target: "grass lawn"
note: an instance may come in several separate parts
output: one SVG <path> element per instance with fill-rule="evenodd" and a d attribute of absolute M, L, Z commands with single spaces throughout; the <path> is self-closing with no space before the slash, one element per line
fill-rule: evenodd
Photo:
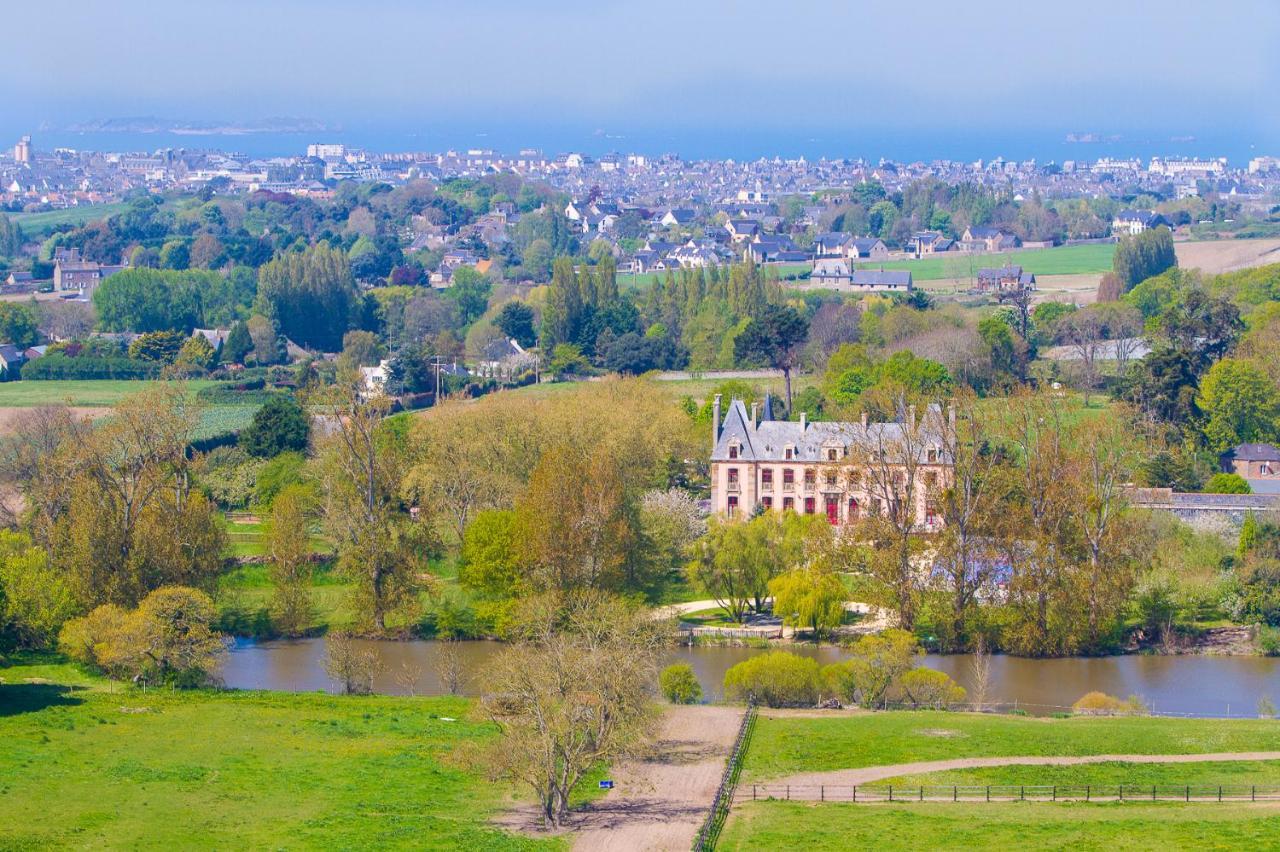
<path fill-rule="evenodd" d="M 10 220 L 21 227 L 26 236 L 31 237 L 47 235 L 55 228 L 64 225 L 80 226 L 90 222 L 108 218 L 128 208 L 128 202 L 116 202 L 107 204 L 91 205 L 33 213 L 8 213 Z"/>
<path fill-rule="evenodd" d="M 458 756 L 461 745 L 484 743 L 497 733 L 491 724 L 469 720 L 470 701 L 454 698 L 345 697 L 316 694 L 152 690 L 145 693 L 86 676 L 66 664 L 18 665 L 0 672 L 0 848 L 394 848 L 500 850 L 565 848 L 565 839 L 515 837 L 490 826 L 487 821 L 510 801 L 512 787 L 488 782 L 473 764 Z"/>
<path fill-rule="evenodd" d="M 980 756 L 1126 754 L 1173 754 L 1280 750 L 1280 723 L 1272 720 L 1224 720 L 1152 718 L 1081 718 L 1057 719 L 940 712 L 890 712 L 810 718 L 760 716 L 744 768 L 743 782 L 762 781 L 798 773 Z M 1004 771 L 1033 774 L 1044 767 L 1011 767 Z M 1093 767 L 1074 767 L 1075 771 L 1108 771 Z M 1191 771 L 1191 766 L 1173 768 Z"/>
<path fill-rule="evenodd" d="M 1111 269 L 1115 244 L 1089 244 L 1084 245 L 1024 250 L 993 254 L 966 255 L 948 254 L 912 259 L 858 264 L 859 268 L 872 269 L 884 268 L 912 271 L 913 281 L 920 282 L 943 279 L 976 277 L 977 269 L 1010 265 L 1019 265 L 1036 276 L 1103 273 Z"/>
<path fill-rule="evenodd" d="M 746 803 L 735 807 L 716 849 L 725 850 L 829 849 L 928 850 L 1109 850 L 1192 849 L 1276 849 L 1278 832 L 1275 809 L 1269 805 L 1201 804 L 1052 804 L 1046 803 L 869 805 L 804 803 L 778 801 Z"/>
<path fill-rule="evenodd" d="M 112 406 L 126 396 L 142 391 L 152 382 L 144 380 L 42 380 L 13 382 L 0 384 L 0 407 L 29 407 L 64 403 L 74 406 Z M 185 382 L 189 393 L 194 394 L 202 388 L 215 384 L 212 380 L 198 379 Z"/>
<path fill-rule="evenodd" d="M 1186 785 L 1241 785 L 1280 786 L 1280 761 L 1226 761 L 1220 762 L 1162 763 L 1135 763 L 1113 762 L 1072 766 L 1020 766 L 990 767 L 899 776 L 876 784 L 908 787 L 931 786 L 959 786 L 1012 785 L 1041 786 L 1046 785 L 1112 787 L 1122 785 L 1176 787 Z"/>

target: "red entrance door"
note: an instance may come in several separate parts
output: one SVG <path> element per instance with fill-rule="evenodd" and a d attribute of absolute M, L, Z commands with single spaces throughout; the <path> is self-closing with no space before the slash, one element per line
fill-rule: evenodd
<path fill-rule="evenodd" d="M 825 504 L 827 519 L 833 525 L 838 524 L 839 520 L 838 514 L 839 510 L 839 503 L 836 497 L 829 496 L 825 498 Z"/>

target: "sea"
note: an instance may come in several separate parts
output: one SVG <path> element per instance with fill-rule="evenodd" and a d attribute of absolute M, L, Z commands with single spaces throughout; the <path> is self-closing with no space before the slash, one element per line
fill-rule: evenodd
<path fill-rule="evenodd" d="M 1033 159 L 1042 164 L 1115 158 L 1188 157 L 1227 157 L 1232 166 L 1243 166 L 1256 155 L 1280 155 L 1280 137 L 1232 132 L 1218 128 L 1202 133 L 1179 131 L 1114 134 L 1067 128 L 1060 131 L 980 130 L 937 128 L 885 129 L 870 125 L 846 129 L 794 126 L 782 129 L 720 126 L 688 128 L 601 126 L 561 123 L 513 124 L 441 123 L 426 119 L 411 123 L 330 125 L 326 131 L 221 133 L 80 131 L 61 129 L 24 129 L 8 121 L 0 122 L 0 144 L 8 144 L 6 137 L 30 134 L 37 149 L 67 148 L 113 152 L 148 152 L 164 148 L 206 149 L 241 153 L 254 157 L 302 155 L 310 142 L 339 143 L 380 153 L 484 149 L 510 154 L 529 147 L 551 155 L 575 151 L 595 156 L 610 152 L 647 155 L 676 154 L 686 159 L 754 160 L 759 158 L 862 159 L 874 163 L 883 158 L 899 162 L 950 160 L 962 162 Z"/>

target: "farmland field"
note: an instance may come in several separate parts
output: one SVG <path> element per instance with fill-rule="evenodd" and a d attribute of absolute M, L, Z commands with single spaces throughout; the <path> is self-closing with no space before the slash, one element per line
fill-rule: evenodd
<path fill-rule="evenodd" d="M 44 405 L 65 404 L 76 406 L 112 406 L 124 397 L 144 390 L 151 383 L 145 380 L 42 380 L 0 383 L 0 408 L 29 407 Z M 193 394 L 203 388 L 217 383 L 210 380 L 197 379 L 185 382 L 189 393 Z"/>
<path fill-rule="evenodd" d="M 106 218 L 122 211 L 129 206 L 125 201 L 106 204 L 92 205 L 32 213 L 14 213 L 8 214 L 11 221 L 19 225 L 28 237 L 43 236 L 64 225 L 80 226 L 90 222 Z"/>

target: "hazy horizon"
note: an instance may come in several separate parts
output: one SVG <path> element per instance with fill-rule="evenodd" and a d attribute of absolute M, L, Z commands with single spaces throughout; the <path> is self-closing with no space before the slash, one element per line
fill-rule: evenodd
<path fill-rule="evenodd" d="M 964 6 L 923 1 L 906 14 L 895 8 L 831 8 L 806 0 L 782 6 L 749 0 L 685 4 L 659 0 L 640 9 L 567 0 L 535 7 L 503 1 L 476 8 L 401 0 L 376 0 L 356 7 L 327 0 L 282 0 L 264 8 L 246 0 L 197 5 L 141 0 L 119 4 L 55 0 L 9 9 L 10 59 L 0 87 L 0 134 L 45 132 L 55 145 L 74 124 L 115 117 L 152 116 L 173 120 L 247 122 L 275 115 L 316 119 L 354 138 L 434 141 L 435 147 L 532 145 L 551 148 L 580 139 L 579 147 L 722 156 L 794 155 L 895 156 L 884 144 L 945 153 L 949 141 L 957 159 L 998 156 L 1064 159 L 1058 149 L 1068 132 L 1122 137 L 1114 153 L 1176 154 L 1194 136 L 1193 154 L 1217 144 L 1228 157 L 1280 152 L 1280 118 L 1274 109 L 1280 66 L 1269 49 L 1280 33 L 1280 5 L 1253 0 L 1226 0 L 1211 18 L 1187 2 L 1119 9 L 1101 0 L 1075 2 L 1066 14 L 1005 0 L 983 0 Z M 196 136 L 188 147 L 253 148 L 247 137 Z M 1102 145 L 1077 145 L 1076 159 L 1113 154 Z M 65 45 L 70 55 L 58 57 L 43 32 Z"/>

